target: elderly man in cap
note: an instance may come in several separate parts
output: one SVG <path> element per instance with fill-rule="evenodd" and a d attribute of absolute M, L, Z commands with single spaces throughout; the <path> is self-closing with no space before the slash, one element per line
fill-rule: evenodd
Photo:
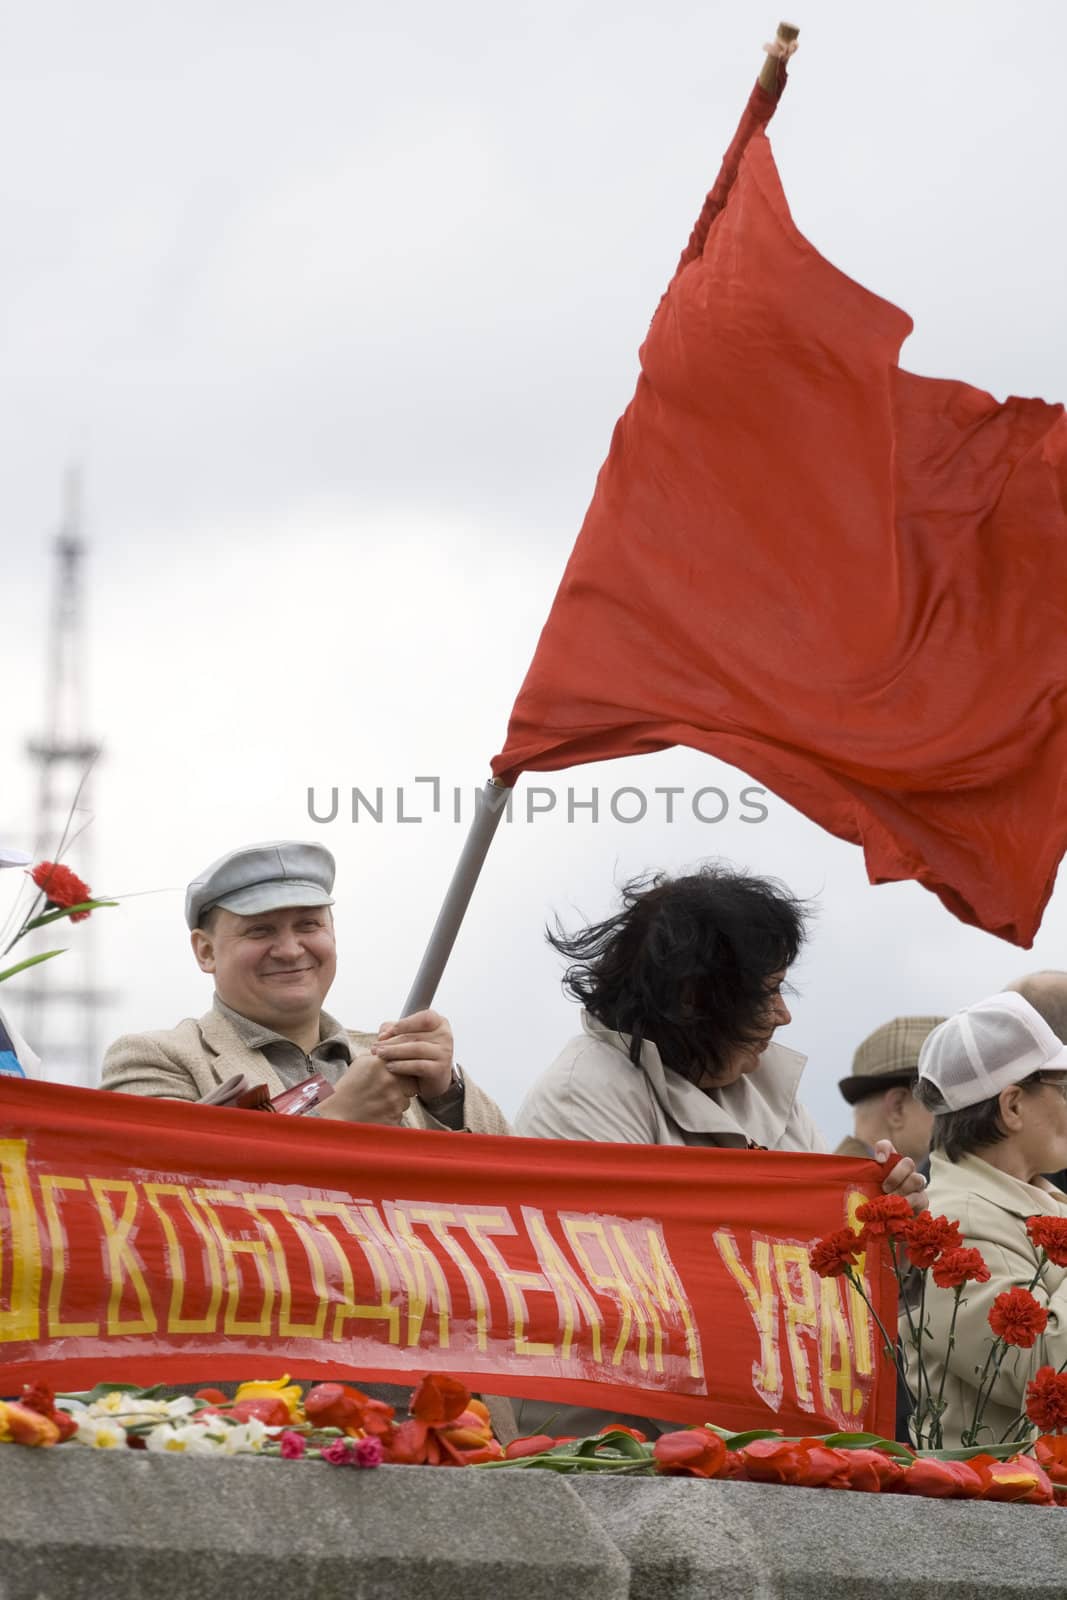
<path fill-rule="evenodd" d="M 455 1068 L 450 1025 L 433 1010 L 382 1025 L 376 1035 L 348 1031 L 321 1008 L 335 976 L 336 952 L 331 908 L 335 866 L 332 855 L 319 844 L 285 841 L 238 848 L 213 863 L 188 886 L 185 911 L 194 954 L 201 970 L 215 978 L 214 1007 L 198 1020 L 186 1019 L 170 1030 L 122 1036 L 105 1054 L 102 1088 L 196 1102 L 209 1097 L 237 1073 L 267 1087 L 272 1097 L 318 1073 L 333 1085 L 334 1092 L 316 1112 L 328 1119 L 504 1134 L 510 1130 L 495 1103 Z"/>
<path fill-rule="evenodd" d="M 938 1016 L 897 1018 L 880 1026 L 861 1043 L 854 1054 L 852 1075 L 839 1081 L 840 1092 L 854 1110 L 854 1134 L 845 1138 L 833 1153 L 846 1156 L 870 1157 L 878 1140 L 890 1140 L 894 1149 L 921 1166 L 928 1156 L 933 1120 L 932 1114 L 914 1098 L 913 1091 L 918 1075 L 918 1056 L 925 1039 L 944 1019 Z"/>

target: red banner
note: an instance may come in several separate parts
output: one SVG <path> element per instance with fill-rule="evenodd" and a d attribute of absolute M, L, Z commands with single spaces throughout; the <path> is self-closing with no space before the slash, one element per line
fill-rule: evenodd
<path fill-rule="evenodd" d="M 775 1426 L 803 1434 L 845 1428 L 893 1432 L 894 1375 L 865 1305 L 845 1282 L 814 1277 L 806 1253 L 816 1237 L 846 1224 L 881 1181 L 874 1163 L 814 1155 L 506 1139 L 292 1119 L 3 1079 L 0 1097 L 0 1394 L 38 1376 L 67 1391 L 112 1378 L 142 1383 L 282 1375 L 410 1382 L 429 1370 L 454 1373 L 478 1389 L 735 1428 Z M 868 1289 L 885 1326 L 895 1326 L 895 1282 L 886 1262 L 867 1263 Z"/>

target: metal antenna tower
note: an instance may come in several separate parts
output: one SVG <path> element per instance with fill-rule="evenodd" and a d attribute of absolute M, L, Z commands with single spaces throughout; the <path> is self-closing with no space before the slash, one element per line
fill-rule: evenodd
<path fill-rule="evenodd" d="M 62 521 L 54 540 L 53 584 L 47 643 L 44 734 L 26 745 L 37 772 L 35 860 L 54 860 L 80 783 L 77 814 L 71 818 L 69 834 L 77 833 L 92 816 L 92 768 L 101 748 L 85 734 L 86 698 L 85 628 L 82 601 L 85 546 L 81 531 L 81 485 L 79 472 L 72 467 L 65 473 Z M 97 1011 L 113 997 L 96 988 L 92 919 L 73 928 L 63 921 L 35 934 L 33 949 L 54 947 L 57 932 L 64 932 L 65 955 L 32 968 L 18 981 L 24 1001 L 24 1033 L 53 1076 L 77 1083 L 95 1086 L 99 1069 Z M 81 833 L 69 864 L 91 885 L 91 827 Z"/>

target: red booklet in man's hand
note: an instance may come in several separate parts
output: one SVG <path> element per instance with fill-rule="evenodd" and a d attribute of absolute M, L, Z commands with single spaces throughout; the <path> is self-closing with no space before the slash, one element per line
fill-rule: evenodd
<path fill-rule="evenodd" d="M 200 1104 L 229 1108 L 254 1109 L 286 1115 L 303 1115 L 330 1097 L 334 1093 L 333 1086 L 319 1073 L 271 1098 L 266 1084 L 256 1084 L 244 1073 L 233 1076 L 200 1100 Z"/>

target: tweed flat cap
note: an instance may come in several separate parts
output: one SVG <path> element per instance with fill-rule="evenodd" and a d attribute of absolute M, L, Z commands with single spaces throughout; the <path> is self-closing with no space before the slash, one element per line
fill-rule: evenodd
<path fill-rule="evenodd" d="M 898 1017 L 880 1026 L 861 1043 L 854 1054 L 852 1075 L 839 1081 L 839 1090 L 850 1105 L 894 1086 L 914 1083 L 917 1077 L 919 1052 L 927 1036 L 946 1019 L 940 1016 Z"/>
<path fill-rule="evenodd" d="M 184 912 L 189 929 L 197 928 L 204 913 L 218 906 L 244 916 L 283 908 L 330 905 L 336 867 L 332 854 L 319 844 L 294 841 L 275 841 L 239 848 L 215 860 L 188 885 Z"/>

